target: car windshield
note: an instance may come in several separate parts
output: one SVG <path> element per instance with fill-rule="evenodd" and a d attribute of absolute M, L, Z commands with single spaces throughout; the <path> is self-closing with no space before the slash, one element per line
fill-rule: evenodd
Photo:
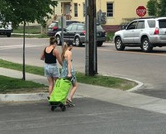
<path fill-rule="evenodd" d="M 159 28 L 166 28 L 166 19 L 161 19 L 163 20 L 159 20 Z"/>

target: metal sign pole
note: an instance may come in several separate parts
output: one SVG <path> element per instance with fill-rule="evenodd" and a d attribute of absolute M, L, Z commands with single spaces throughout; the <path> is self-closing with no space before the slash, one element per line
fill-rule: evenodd
<path fill-rule="evenodd" d="M 86 30 L 84 31 L 86 31 L 85 38 L 85 75 L 88 76 L 89 76 L 89 15 L 88 11 L 89 5 L 89 1 L 87 0 L 85 0 L 85 26 Z"/>
<path fill-rule="evenodd" d="M 63 48 L 64 40 L 64 16 L 62 14 L 61 19 L 61 40 L 62 46 Z"/>
<path fill-rule="evenodd" d="M 97 27 L 96 22 L 97 24 L 96 19 L 95 17 L 94 19 L 94 73 L 97 74 L 98 73 L 97 66 Z"/>

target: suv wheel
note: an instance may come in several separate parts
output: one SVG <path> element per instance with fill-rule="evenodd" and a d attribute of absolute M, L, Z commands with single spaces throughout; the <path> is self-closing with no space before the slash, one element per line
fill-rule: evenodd
<path fill-rule="evenodd" d="M 117 50 L 124 50 L 125 48 L 125 47 L 120 37 L 116 37 L 115 42 L 115 46 Z"/>
<path fill-rule="evenodd" d="M 74 41 L 74 44 L 78 47 L 82 46 L 82 42 L 81 44 L 80 39 L 79 37 L 76 37 Z"/>
<path fill-rule="evenodd" d="M 59 35 L 57 35 L 56 38 L 57 42 L 57 45 L 61 45 L 61 39 Z"/>
<path fill-rule="evenodd" d="M 148 38 L 146 37 L 147 38 L 143 38 L 142 42 L 142 46 L 141 47 L 144 52 L 151 52 L 153 48 L 153 46 L 152 48 Z"/>
<path fill-rule="evenodd" d="M 9 33 L 8 32 L 7 37 L 11 37 L 11 33 Z"/>

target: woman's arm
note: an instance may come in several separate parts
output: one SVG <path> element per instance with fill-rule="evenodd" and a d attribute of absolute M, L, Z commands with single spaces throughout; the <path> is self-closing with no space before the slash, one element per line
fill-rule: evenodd
<path fill-rule="evenodd" d="M 41 55 L 40 59 L 43 60 L 45 59 L 44 50 Z"/>
<path fill-rule="evenodd" d="M 71 62 L 72 52 L 70 51 L 68 51 L 67 56 L 68 69 L 68 77 L 71 77 Z"/>
<path fill-rule="evenodd" d="M 62 62 L 61 57 L 58 50 L 56 49 L 54 49 L 53 54 L 55 57 L 56 55 L 56 58 L 61 66 L 62 66 Z"/>

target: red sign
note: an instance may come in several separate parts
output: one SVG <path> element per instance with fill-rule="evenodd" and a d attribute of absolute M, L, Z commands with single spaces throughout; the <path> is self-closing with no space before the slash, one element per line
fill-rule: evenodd
<path fill-rule="evenodd" d="M 143 17 L 146 13 L 146 8 L 144 6 L 140 6 L 136 9 L 136 13 L 139 17 Z"/>

